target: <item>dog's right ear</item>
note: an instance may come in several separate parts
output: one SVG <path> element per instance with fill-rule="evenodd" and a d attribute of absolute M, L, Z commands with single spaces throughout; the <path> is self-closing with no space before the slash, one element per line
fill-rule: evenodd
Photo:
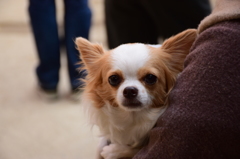
<path fill-rule="evenodd" d="M 80 58 L 83 62 L 86 68 L 88 69 L 94 66 L 95 63 L 101 58 L 104 53 L 103 47 L 101 45 L 97 44 L 93 44 L 91 43 L 87 40 L 81 37 L 77 38 L 76 37 L 75 43 L 80 54 Z"/>

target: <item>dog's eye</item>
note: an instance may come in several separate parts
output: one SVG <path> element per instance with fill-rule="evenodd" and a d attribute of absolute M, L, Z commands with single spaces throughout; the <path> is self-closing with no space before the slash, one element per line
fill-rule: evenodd
<path fill-rule="evenodd" d="M 114 86 L 118 86 L 116 85 L 120 84 L 121 80 L 120 76 L 116 75 L 111 75 L 113 76 L 110 76 L 108 80 L 110 84 L 110 85 Z"/>
<path fill-rule="evenodd" d="M 151 74 L 147 74 L 144 78 L 145 83 L 151 85 L 155 84 L 157 81 L 157 77 L 155 75 Z"/>

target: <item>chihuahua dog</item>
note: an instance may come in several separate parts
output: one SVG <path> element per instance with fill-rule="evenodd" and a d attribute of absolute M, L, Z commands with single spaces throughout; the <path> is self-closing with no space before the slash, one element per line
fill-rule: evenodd
<path fill-rule="evenodd" d="M 196 29 L 188 29 L 164 41 L 161 46 L 157 47 L 150 45 L 138 43 L 124 44 L 116 48 L 106 52 L 101 45 L 92 43 L 80 37 L 75 40 L 76 44 L 81 56 L 82 62 L 87 73 L 84 90 L 82 96 L 82 103 L 87 109 L 91 124 L 99 127 L 102 139 L 99 148 L 99 158 L 114 159 L 125 157 L 133 157 L 143 146 L 146 142 L 149 130 L 153 128 L 158 118 L 164 111 L 168 105 L 168 97 L 169 93 L 173 87 L 178 75 L 183 69 L 183 63 L 197 35 Z"/>

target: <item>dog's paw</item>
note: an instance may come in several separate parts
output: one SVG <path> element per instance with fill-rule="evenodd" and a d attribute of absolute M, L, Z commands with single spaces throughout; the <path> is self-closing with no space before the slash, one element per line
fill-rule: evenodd
<path fill-rule="evenodd" d="M 101 156 L 105 159 L 117 159 L 125 157 L 132 157 L 136 154 L 138 150 L 137 149 L 133 149 L 128 146 L 121 145 L 117 144 L 111 144 L 109 145 L 104 147 L 101 153 Z"/>
<path fill-rule="evenodd" d="M 109 145 L 104 147 L 101 153 L 101 156 L 105 159 L 117 159 L 118 155 L 117 149 L 117 145 L 115 144 L 111 144 Z"/>

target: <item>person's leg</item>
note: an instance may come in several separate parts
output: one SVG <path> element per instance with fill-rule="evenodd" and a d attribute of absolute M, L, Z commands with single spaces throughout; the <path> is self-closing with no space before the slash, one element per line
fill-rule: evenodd
<path fill-rule="evenodd" d="M 107 32 L 108 43 L 110 49 L 114 48 L 124 43 L 130 43 L 137 42 L 155 44 L 157 43 L 157 35 L 156 28 L 152 20 L 148 14 L 145 10 L 141 5 L 139 1 L 140 0 L 105 0 L 105 16 Z"/>
<path fill-rule="evenodd" d="M 144 6 L 147 11 L 150 15 L 154 22 L 157 27 L 159 36 L 163 37 L 164 38 L 168 38 L 186 29 L 191 28 L 197 28 L 202 19 L 211 13 L 211 6 L 209 2 L 209 0 L 186 0 L 182 1 L 176 0 L 167 0 L 169 1 L 161 0 L 163 1 L 157 0 L 153 0 L 149 1 L 141 0 L 142 6 Z"/>
<path fill-rule="evenodd" d="M 56 20 L 55 5 L 54 0 L 29 0 L 29 11 L 31 26 L 33 31 L 34 37 L 36 43 L 37 51 L 39 59 L 39 64 L 36 70 L 36 71 L 40 86 L 44 89 L 51 90 L 56 90 L 59 79 L 60 58 L 59 43 L 57 25 Z"/>
<path fill-rule="evenodd" d="M 83 83 L 78 79 L 86 77 L 84 72 L 80 72 L 77 70 L 80 66 L 79 63 L 80 61 L 79 54 L 75 46 L 75 45 L 74 41 L 76 37 L 83 37 L 87 39 L 88 39 L 91 22 L 91 11 L 88 5 L 88 1 L 86 0 L 64 0 L 65 6 L 65 31 L 66 45 L 68 61 L 68 68 L 72 90 L 74 90 L 81 86 Z"/>

